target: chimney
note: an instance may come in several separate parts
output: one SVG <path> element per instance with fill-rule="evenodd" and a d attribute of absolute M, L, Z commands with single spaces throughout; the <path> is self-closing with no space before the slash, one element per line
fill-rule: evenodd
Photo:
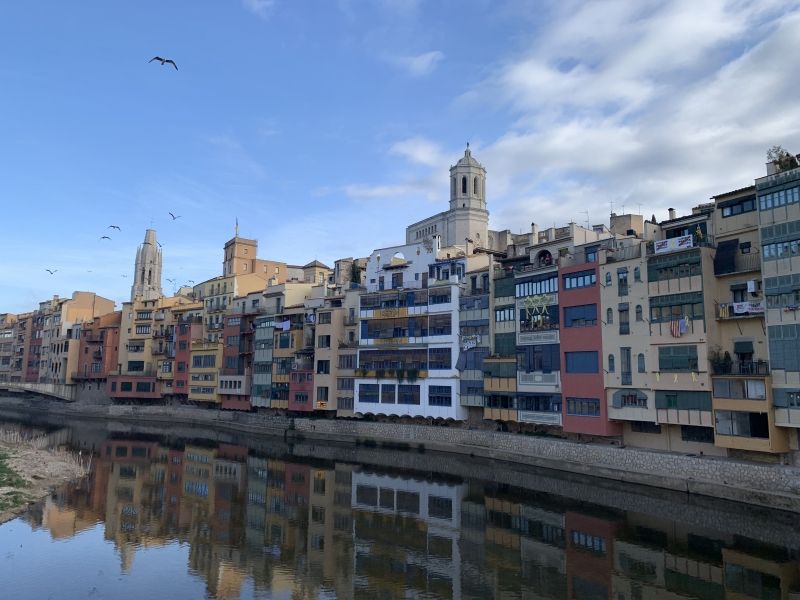
<path fill-rule="evenodd" d="M 671 220 L 676 218 L 676 213 L 674 208 L 670 208 L 668 209 L 669 219 Z"/>

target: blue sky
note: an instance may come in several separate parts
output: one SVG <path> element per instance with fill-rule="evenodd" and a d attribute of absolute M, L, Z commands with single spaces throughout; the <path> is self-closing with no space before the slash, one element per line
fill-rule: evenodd
<path fill-rule="evenodd" d="M 610 205 L 664 218 L 668 207 L 686 210 L 714 194 L 747 185 L 763 173 L 766 148 L 776 143 L 800 152 L 797 59 L 800 54 L 800 17 L 796 1 L 555 2 L 514 0 L 425 1 L 419 0 L 205 0 L 128 2 L 42 0 L 4 4 L 0 10 L 0 140 L 0 199 L 6 250 L 0 265 L 0 312 L 28 310 L 51 295 L 89 289 L 121 302 L 129 296 L 135 250 L 152 221 L 164 246 L 164 278 L 199 281 L 220 273 L 223 247 L 238 216 L 241 235 L 258 238 L 260 257 L 296 263 L 367 255 L 375 248 L 402 242 L 405 225 L 448 207 L 447 169 L 462 153 L 466 140 L 487 169 L 487 195 L 492 228 L 527 229 L 533 220 L 545 226 L 569 222 L 607 222 Z M 156 54 L 175 59 L 180 70 L 146 61 Z"/>

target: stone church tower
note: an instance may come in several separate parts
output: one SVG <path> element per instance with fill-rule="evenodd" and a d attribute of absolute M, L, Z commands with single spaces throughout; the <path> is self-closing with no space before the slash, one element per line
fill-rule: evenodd
<path fill-rule="evenodd" d="M 162 253 L 156 237 L 156 231 L 152 229 L 147 229 L 143 243 L 137 249 L 134 278 L 131 292 L 131 301 L 137 298 L 145 300 L 153 300 L 163 296 L 161 284 L 162 262 Z"/>
<path fill-rule="evenodd" d="M 455 165 L 450 167 L 450 201 L 448 210 L 414 223 L 406 228 L 406 244 L 418 242 L 432 243 L 437 248 L 470 245 L 470 248 L 493 248 L 495 238 L 489 230 L 489 214 L 486 203 L 486 169 L 473 157 L 468 144 L 465 152 Z"/>

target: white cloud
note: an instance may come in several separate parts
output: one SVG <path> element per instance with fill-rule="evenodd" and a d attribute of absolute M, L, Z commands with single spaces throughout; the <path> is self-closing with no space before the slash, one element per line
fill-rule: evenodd
<path fill-rule="evenodd" d="M 431 167 L 439 167 L 443 164 L 447 164 L 448 158 L 437 143 L 422 137 L 413 137 L 395 143 L 389 150 L 391 154 L 401 156 L 413 163 Z"/>
<path fill-rule="evenodd" d="M 275 4 L 275 0 L 242 0 L 243 6 L 248 10 L 263 19 L 267 18 Z"/>
<path fill-rule="evenodd" d="M 403 70 L 413 77 L 421 77 L 429 75 L 437 68 L 439 64 L 444 58 L 444 54 L 441 51 L 436 50 L 416 55 L 395 56 L 388 59 L 390 63 Z"/>
<path fill-rule="evenodd" d="M 534 220 L 545 225 L 573 220 L 584 224 L 588 207 L 592 223 L 607 219 L 611 200 L 617 212 L 622 206 L 664 219 L 667 206 L 686 212 L 714 194 L 751 184 L 754 177 L 762 176 L 765 150 L 775 143 L 800 151 L 800 108 L 794 100 L 800 93 L 800 81 L 791 77 L 800 48 L 800 19 L 796 2 L 760 2 L 712 0 L 699 4 L 690 0 L 664 2 L 575 2 L 555 7 L 545 33 L 531 39 L 521 52 L 505 57 L 491 76 L 455 98 L 455 105 L 469 113 L 491 108 L 508 118 L 508 126 L 474 155 L 488 168 L 487 193 L 493 225 L 516 230 Z M 405 139 L 392 148 L 411 162 L 429 165 L 441 180 L 447 175 L 425 149 L 438 147 L 434 141 L 417 144 Z"/>

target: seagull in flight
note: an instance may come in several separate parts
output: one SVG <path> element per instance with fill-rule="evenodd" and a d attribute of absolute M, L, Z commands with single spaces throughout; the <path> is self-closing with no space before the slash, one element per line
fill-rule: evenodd
<path fill-rule="evenodd" d="M 178 215 L 175 215 L 171 212 L 167 213 L 171 216 L 173 221 L 176 220 L 182 216 Z"/>
<path fill-rule="evenodd" d="M 103 240 L 101 239 L 106 239 L 110 240 L 113 239 L 108 236 L 101 236 L 101 238 L 99 239 Z"/>
<path fill-rule="evenodd" d="M 166 64 L 171 64 L 177 71 L 178 69 L 176 63 L 171 59 L 166 59 L 159 56 L 155 56 L 148 62 L 150 63 L 154 61 L 160 61 L 161 65 L 163 66 Z"/>
<path fill-rule="evenodd" d="M 157 241 L 157 245 L 160 247 L 158 248 L 162 248 L 163 247 L 161 243 Z"/>
<path fill-rule="evenodd" d="M 53 270 L 49 269 L 44 269 L 51 275 L 55 274 L 58 270 L 57 269 Z"/>
<path fill-rule="evenodd" d="M 174 279 L 167 278 L 166 280 L 174 285 L 176 280 Z"/>
<path fill-rule="evenodd" d="M 119 226 L 115 225 L 109 225 L 108 228 L 116 229 L 121 231 L 121 228 Z"/>

